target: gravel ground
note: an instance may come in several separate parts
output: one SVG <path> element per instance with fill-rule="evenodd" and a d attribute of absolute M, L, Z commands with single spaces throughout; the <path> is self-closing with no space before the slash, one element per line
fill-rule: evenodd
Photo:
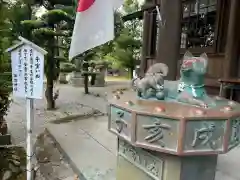
<path fill-rule="evenodd" d="M 50 136 L 49 137 L 45 130 L 43 133 L 39 135 L 36 142 L 36 146 L 35 150 L 36 156 L 37 165 L 38 169 L 37 174 L 37 180 L 77 180 L 75 175 L 73 171 L 63 157 L 59 151 L 56 147 L 55 143 L 52 140 Z"/>

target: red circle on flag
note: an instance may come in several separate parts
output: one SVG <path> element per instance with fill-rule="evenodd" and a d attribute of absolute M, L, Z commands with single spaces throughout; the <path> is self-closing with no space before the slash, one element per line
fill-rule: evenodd
<path fill-rule="evenodd" d="M 88 9 L 92 6 L 95 1 L 96 0 L 79 0 L 78 4 L 78 8 L 77 11 L 80 12 L 86 11 Z"/>

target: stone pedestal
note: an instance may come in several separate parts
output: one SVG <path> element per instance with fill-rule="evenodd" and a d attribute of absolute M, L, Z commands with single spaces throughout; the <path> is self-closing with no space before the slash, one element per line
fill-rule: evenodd
<path fill-rule="evenodd" d="M 72 72 L 72 76 L 70 82 L 72 85 L 72 86 L 77 87 L 84 87 L 84 78 L 81 73 L 82 72 L 74 72 L 73 74 Z"/>
<path fill-rule="evenodd" d="M 122 180 L 126 179 L 137 180 L 195 180 L 214 180 L 217 162 L 217 155 L 197 156 L 185 156 L 183 157 L 171 155 L 164 153 L 153 151 L 144 150 L 140 148 L 136 148 L 127 142 L 123 140 L 119 140 L 118 158 L 117 165 L 117 176 L 116 180 Z"/>
<path fill-rule="evenodd" d="M 105 73 L 103 72 L 99 72 L 101 73 L 97 73 L 96 76 L 95 85 L 94 83 L 93 87 L 104 87 L 105 85 Z"/>
<path fill-rule="evenodd" d="M 119 140 L 118 147 L 117 180 L 194 180 L 214 180 L 215 176 L 218 154 L 224 154 L 240 144 L 240 104 L 224 99 L 215 98 L 216 107 L 207 109 L 171 101 L 142 100 L 134 97 L 134 94 L 119 94 L 109 101 L 109 107 L 108 111 L 109 119 L 108 127 L 109 131 L 117 135 Z"/>
<path fill-rule="evenodd" d="M 10 134 L 6 134 L 4 135 L 0 135 L 0 146 L 9 145 L 11 144 L 11 135 Z"/>
<path fill-rule="evenodd" d="M 84 87 L 84 76 L 82 76 L 82 73 L 78 72 L 74 72 L 72 75 L 70 82 L 74 87 Z M 90 81 L 91 79 L 91 75 L 89 75 L 89 87 L 104 87 L 105 85 L 105 74 L 101 72 L 96 74 L 95 84 L 93 85 L 91 85 Z"/>
<path fill-rule="evenodd" d="M 67 77 L 68 73 L 65 73 L 61 72 L 59 76 L 59 80 L 60 84 L 67 84 L 68 82 Z"/>
<path fill-rule="evenodd" d="M 84 87 L 84 77 L 79 77 L 77 78 L 72 78 L 71 80 L 71 84 L 75 87 Z"/>

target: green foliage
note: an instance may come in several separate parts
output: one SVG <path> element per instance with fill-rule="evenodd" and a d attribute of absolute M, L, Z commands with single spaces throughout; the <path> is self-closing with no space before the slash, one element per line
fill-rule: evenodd
<path fill-rule="evenodd" d="M 141 43 L 140 41 L 135 39 L 126 31 L 125 31 L 117 38 L 116 39 L 113 44 L 114 50 L 106 56 L 104 57 L 109 60 L 112 61 L 114 67 L 120 68 L 121 67 L 132 69 L 134 68 L 136 59 L 135 55 L 136 49 L 137 51 L 140 47 Z"/>
<path fill-rule="evenodd" d="M 124 22 L 122 20 L 121 16 L 122 16 L 119 12 L 115 12 L 114 17 L 114 27 L 115 37 L 118 37 L 121 33 L 124 28 Z"/>
<path fill-rule="evenodd" d="M 11 77 L 11 68 L 9 54 L 5 53 L 5 49 L 7 49 L 11 44 L 11 39 L 9 31 L 8 31 L 11 27 L 11 25 L 7 18 L 7 16 L 10 11 L 10 4 L 6 3 L 0 3 L 0 121 L 2 120 L 3 116 L 7 114 L 8 109 L 11 102 L 10 98 L 9 98 L 12 91 L 12 87 L 11 86 L 12 82 Z"/>
<path fill-rule="evenodd" d="M 55 10 L 51 10 L 47 12 L 41 17 L 44 21 L 50 25 L 55 24 L 57 24 L 61 22 L 61 21 L 70 22 L 74 19 L 64 11 L 59 9 L 53 9 Z"/>
<path fill-rule="evenodd" d="M 69 60 L 66 58 L 61 56 L 58 56 L 54 57 L 55 61 L 60 62 L 60 63 L 63 62 L 67 62 Z"/>
<path fill-rule="evenodd" d="M 76 9 L 74 5 L 70 6 L 63 6 L 60 8 L 58 9 L 60 9 L 68 14 L 68 15 L 73 17 L 74 18 L 76 14 Z"/>
<path fill-rule="evenodd" d="M 21 25 L 24 26 L 25 30 L 25 31 L 30 30 L 30 31 L 34 29 L 43 27 L 47 25 L 46 22 L 45 22 L 41 20 L 23 20 L 25 21 L 21 21 Z"/>
<path fill-rule="evenodd" d="M 123 8 L 124 12 L 124 14 L 129 14 L 137 11 L 141 9 L 141 7 L 138 0 L 124 0 Z"/>
<path fill-rule="evenodd" d="M 37 40 L 38 38 L 38 40 L 43 42 L 55 37 L 56 36 L 66 36 L 68 35 L 63 32 L 56 32 L 54 29 L 50 28 L 40 28 L 38 29 L 34 29 L 32 33 Z"/>
<path fill-rule="evenodd" d="M 70 63 L 61 63 L 60 66 L 60 72 L 63 72 L 68 73 L 72 72 L 76 70 L 76 66 L 74 64 Z"/>
<path fill-rule="evenodd" d="M 5 62 L 0 59 L 1 60 L 0 65 L 0 119 L 5 115 L 7 114 L 8 109 L 11 102 L 10 98 L 9 98 L 12 91 L 12 85 L 11 87 L 12 82 L 11 77 L 11 70 L 10 72 L 8 71 L 12 69 L 10 68 L 10 63 Z"/>
<path fill-rule="evenodd" d="M 133 35 L 132 35 L 127 31 L 123 32 L 118 38 L 117 37 L 115 41 L 117 48 L 124 49 L 131 49 L 129 50 L 139 49 L 141 45 L 141 41 L 136 39 L 134 39 Z"/>
<path fill-rule="evenodd" d="M 6 62 L 7 61 L 10 59 L 2 58 L 1 56 L 0 61 L 0 121 L 2 117 L 7 114 L 8 109 L 11 102 L 10 98 L 9 98 L 12 91 L 12 85 L 11 87 L 12 82 L 11 77 L 11 67 L 10 63 Z"/>
<path fill-rule="evenodd" d="M 28 20 L 31 18 L 33 12 L 32 11 L 30 4 L 26 4 L 25 1 L 31 3 L 32 3 L 31 0 L 19 0 L 14 3 L 10 5 L 9 13 L 8 13 L 7 17 L 9 21 L 11 24 L 12 28 L 11 33 L 13 37 L 13 39 L 17 39 L 18 36 L 24 36 L 28 38 L 27 36 L 29 36 L 28 31 L 24 31 L 24 28 L 21 21 Z"/>

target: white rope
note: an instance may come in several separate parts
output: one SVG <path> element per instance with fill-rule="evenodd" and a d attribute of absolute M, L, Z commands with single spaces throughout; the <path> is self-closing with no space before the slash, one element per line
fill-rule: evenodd
<path fill-rule="evenodd" d="M 158 6 L 156 6 L 156 8 L 158 16 L 160 22 L 162 22 L 162 19 L 160 11 Z"/>
<path fill-rule="evenodd" d="M 166 22 L 165 20 L 163 24 L 161 13 L 160 10 L 158 6 L 156 6 L 156 9 L 158 16 L 159 21 L 162 27 L 164 27 Z"/>
<path fill-rule="evenodd" d="M 195 89 L 194 86 L 191 86 L 192 90 L 192 93 L 194 97 L 197 97 L 197 94 Z"/>

